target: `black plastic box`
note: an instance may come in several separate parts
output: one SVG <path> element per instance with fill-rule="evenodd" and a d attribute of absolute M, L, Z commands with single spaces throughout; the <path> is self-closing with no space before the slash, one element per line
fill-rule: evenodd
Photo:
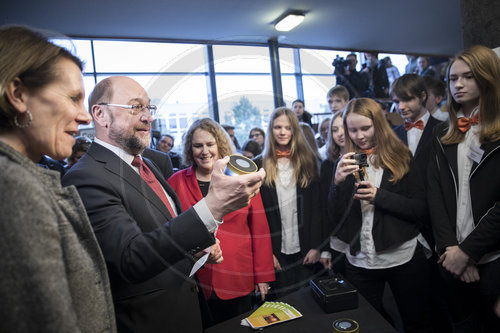
<path fill-rule="evenodd" d="M 358 307 L 358 291 L 339 274 L 332 277 L 328 277 L 318 278 L 310 281 L 311 292 L 313 296 L 326 313 L 338 312 L 339 311 L 354 309 Z"/>

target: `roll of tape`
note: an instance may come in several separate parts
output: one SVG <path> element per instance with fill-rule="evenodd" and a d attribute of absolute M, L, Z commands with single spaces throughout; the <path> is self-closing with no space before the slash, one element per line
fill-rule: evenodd
<path fill-rule="evenodd" d="M 346 319 L 339 319 L 334 321 L 333 324 L 333 332 L 338 333 L 355 333 L 359 332 L 359 326 L 357 322 L 351 319 L 350 319 L 344 318 Z"/>
<path fill-rule="evenodd" d="M 242 155 L 232 154 L 234 155 L 230 155 L 230 160 L 226 167 L 224 171 L 225 174 L 231 176 L 236 175 L 240 175 L 252 173 L 257 171 L 257 165 L 253 161 L 246 157 Z"/>

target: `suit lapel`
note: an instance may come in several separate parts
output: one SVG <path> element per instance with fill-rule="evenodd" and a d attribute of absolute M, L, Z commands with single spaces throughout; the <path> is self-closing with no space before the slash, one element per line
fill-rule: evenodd
<path fill-rule="evenodd" d="M 120 178 L 123 182 L 136 189 L 140 193 L 169 220 L 173 218 L 172 217 L 161 200 L 151 188 L 147 185 L 136 171 L 129 165 L 122 160 L 118 155 L 106 148 L 94 142 L 90 147 L 87 153 L 100 162 L 104 164 L 104 168 L 109 172 L 114 174 Z M 156 177 L 156 173 L 154 172 Z"/>
<path fill-rule="evenodd" d="M 484 152 L 482 156 L 479 164 L 476 162 L 473 163 L 469 177 L 469 178 L 472 177 L 475 172 L 490 155 L 500 150 L 500 141 L 497 141 L 497 142 L 482 144 L 480 147 Z"/>
<path fill-rule="evenodd" d="M 458 194 L 458 171 L 457 150 L 458 146 L 457 144 L 447 145 L 443 146 L 439 140 L 439 143 L 441 146 L 448 162 L 448 164 L 451 169 L 453 178 L 454 178 L 455 188 L 456 194 Z M 440 166 L 443 167 L 449 167 L 447 166 Z"/>
<path fill-rule="evenodd" d="M 418 144 L 414 155 L 415 159 L 417 158 L 417 157 L 420 153 L 422 149 L 430 149 L 430 143 L 432 139 L 433 129 L 436 124 L 434 120 L 436 120 L 431 116 L 430 116 L 426 125 L 424 129 L 421 137 Z M 421 148 L 424 147 L 426 148 Z"/>
<path fill-rule="evenodd" d="M 405 131 L 404 124 L 399 126 L 393 129 L 396 134 L 401 140 L 405 145 L 408 145 L 406 129 Z"/>

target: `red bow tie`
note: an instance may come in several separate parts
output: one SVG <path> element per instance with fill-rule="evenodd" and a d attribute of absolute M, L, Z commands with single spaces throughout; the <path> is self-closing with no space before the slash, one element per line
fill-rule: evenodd
<path fill-rule="evenodd" d="M 415 127 L 416 128 L 420 130 L 423 130 L 424 128 L 424 122 L 422 120 L 418 120 L 418 121 L 414 123 L 410 122 L 405 122 L 404 124 L 406 132 L 407 131 L 411 130 L 410 129 Z"/>
<path fill-rule="evenodd" d="M 367 156 L 370 156 L 371 154 L 376 152 L 376 147 L 372 147 L 371 149 L 363 150 L 364 154 L 365 152 Z"/>
<path fill-rule="evenodd" d="M 479 119 L 479 117 L 476 113 L 475 117 L 469 118 L 464 117 L 458 118 L 457 122 L 458 128 L 461 132 L 465 133 L 469 130 L 472 125 L 473 124 L 477 124 Z"/>
<path fill-rule="evenodd" d="M 281 151 L 277 150 L 276 153 L 277 158 L 281 158 L 283 157 L 290 158 L 291 154 L 290 150 L 285 151 Z"/>

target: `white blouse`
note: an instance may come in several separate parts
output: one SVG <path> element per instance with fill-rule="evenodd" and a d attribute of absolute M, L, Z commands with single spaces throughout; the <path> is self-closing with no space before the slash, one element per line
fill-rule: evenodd
<path fill-rule="evenodd" d="M 300 245 L 298 227 L 297 206 L 296 183 L 293 172 L 293 167 L 290 161 L 285 164 L 278 163 L 278 176 L 276 180 L 276 188 L 279 205 L 282 231 L 281 252 L 284 254 L 294 254 L 300 252 Z"/>

